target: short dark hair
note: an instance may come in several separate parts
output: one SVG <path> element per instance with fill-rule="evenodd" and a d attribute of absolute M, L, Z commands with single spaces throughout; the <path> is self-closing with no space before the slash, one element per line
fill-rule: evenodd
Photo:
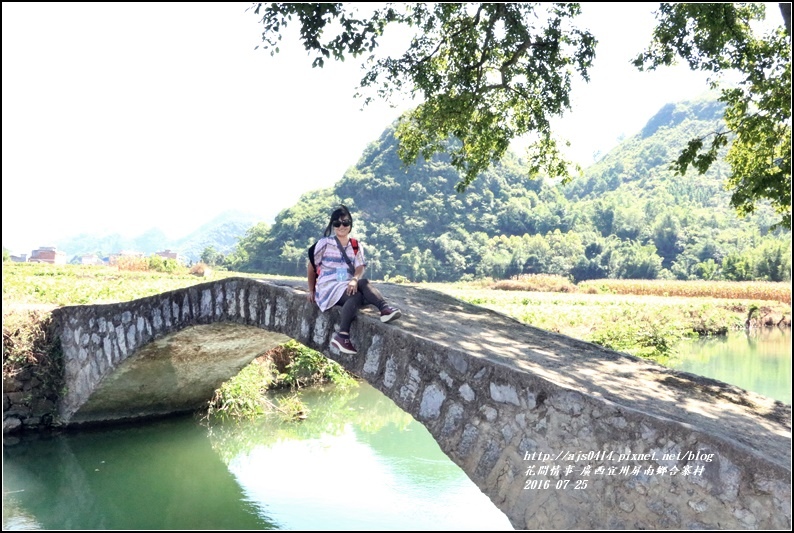
<path fill-rule="evenodd" d="M 353 226 L 353 218 L 348 208 L 340 203 L 340 206 L 333 211 L 331 215 L 330 220 L 324 232 L 324 236 L 327 237 L 333 234 L 332 226 L 334 222 L 340 219 L 345 216 L 351 221 L 351 230 Z"/>
<path fill-rule="evenodd" d="M 312 267 L 312 268 L 316 270 L 316 266 L 314 257 L 316 246 L 316 242 L 310 246 L 307 251 L 308 259 Z"/>

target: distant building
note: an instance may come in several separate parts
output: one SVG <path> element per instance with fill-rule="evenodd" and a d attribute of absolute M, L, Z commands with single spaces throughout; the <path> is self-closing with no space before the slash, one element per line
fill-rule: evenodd
<path fill-rule="evenodd" d="M 79 264 L 84 265 L 104 265 L 104 261 L 95 254 L 86 254 L 79 257 Z"/>
<path fill-rule="evenodd" d="M 54 247 L 42 247 L 32 252 L 31 256 L 28 260 L 28 262 L 37 263 L 66 264 L 67 260 L 65 252 L 59 251 Z"/>
<path fill-rule="evenodd" d="M 177 261 L 179 260 L 177 252 L 173 252 L 169 249 L 165 249 L 167 250 L 157 252 L 153 255 L 156 255 L 162 257 L 166 259 L 173 259 Z"/>
<path fill-rule="evenodd" d="M 23 254 L 19 255 L 10 255 L 10 258 L 12 262 L 27 262 L 27 254 Z"/>

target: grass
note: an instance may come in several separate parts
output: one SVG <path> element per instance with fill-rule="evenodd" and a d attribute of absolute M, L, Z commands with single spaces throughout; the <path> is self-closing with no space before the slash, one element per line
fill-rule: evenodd
<path fill-rule="evenodd" d="M 227 277 L 258 277 L 252 274 L 214 271 L 210 277 L 192 275 L 186 267 L 172 273 L 153 271 L 127 270 L 104 266 L 58 265 L 26 263 L 3 263 L 3 310 L 10 306 L 21 307 L 43 307 L 124 302 Z"/>
<path fill-rule="evenodd" d="M 743 329 L 752 314 L 751 323 L 756 325 L 782 322 L 790 326 L 791 313 L 790 300 L 791 287 L 783 284 L 737 282 L 735 287 L 725 281 L 706 285 L 702 282 L 666 282 L 627 280 L 603 280 L 602 287 L 592 282 L 576 285 L 548 276 L 537 276 L 525 279 L 490 282 L 426 283 L 417 286 L 433 289 L 470 303 L 495 310 L 532 326 L 599 344 L 609 348 L 660 361 L 673 354 L 676 344 L 683 339 L 694 336 L 725 335 L 728 331 Z M 692 289 L 687 288 L 688 283 L 694 284 Z"/>
<path fill-rule="evenodd" d="M 354 386 L 358 383 L 340 364 L 291 339 L 256 359 L 233 378 L 222 384 L 208 404 L 205 420 L 209 422 L 226 420 L 253 419 L 269 414 L 276 414 L 288 421 L 306 419 L 308 409 L 302 401 L 299 392 L 304 387 L 328 383 L 332 383 L 343 389 Z M 288 389 L 290 393 L 271 398 L 270 391 Z"/>
<path fill-rule="evenodd" d="M 710 333 L 718 333 L 723 326 L 732 329 L 743 327 L 747 311 L 751 302 L 742 302 L 730 300 L 693 298 L 604 294 L 548 293 L 505 291 L 445 284 L 423 284 L 419 286 L 436 290 L 473 304 L 489 308 L 511 316 L 523 322 L 546 330 L 584 339 L 593 331 L 605 325 L 623 321 L 632 316 L 663 317 L 674 317 L 684 325 L 689 324 L 693 330 L 702 323 L 715 324 Z M 768 306 L 786 308 L 771 302 Z"/>

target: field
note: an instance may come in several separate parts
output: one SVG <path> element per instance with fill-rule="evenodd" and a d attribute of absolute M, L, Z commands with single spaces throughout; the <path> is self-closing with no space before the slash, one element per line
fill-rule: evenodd
<path fill-rule="evenodd" d="M 165 272 L 120 269 L 116 267 L 97 266 L 57 265 L 26 263 L 3 263 L 3 310 L 22 307 L 35 308 L 49 308 L 67 305 L 98 304 L 128 301 L 198 284 L 215 279 L 233 276 L 255 277 L 249 274 L 232 273 L 220 271 L 213 272 L 210 277 L 192 275 L 186 268 L 171 273 Z"/>

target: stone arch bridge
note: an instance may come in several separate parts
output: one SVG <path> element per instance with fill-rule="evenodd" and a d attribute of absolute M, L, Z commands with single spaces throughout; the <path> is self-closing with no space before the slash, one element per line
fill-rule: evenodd
<path fill-rule="evenodd" d="M 126 303 L 63 307 L 54 312 L 64 355 L 66 390 L 59 407 L 63 424 L 76 425 L 188 410 L 205 403 L 213 390 L 264 351 L 291 338 L 330 357 L 374 386 L 427 427 L 442 449 L 505 514 L 516 529 L 791 529 L 791 407 L 714 380 L 670 370 L 640 359 L 525 325 L 505 316 L 426 289 L 382 283 L 378 285 L 389 300 L 403 309 L 403 319 L 382 325 L 373 309 L 363 309 L 350 332 L 360 353 L 351 357 L 330 351 L 329 342 L 338 318 L 338 308 L 323 314 L 306 300 L 305 284 L 290 280 L 229 278 Z"/>

